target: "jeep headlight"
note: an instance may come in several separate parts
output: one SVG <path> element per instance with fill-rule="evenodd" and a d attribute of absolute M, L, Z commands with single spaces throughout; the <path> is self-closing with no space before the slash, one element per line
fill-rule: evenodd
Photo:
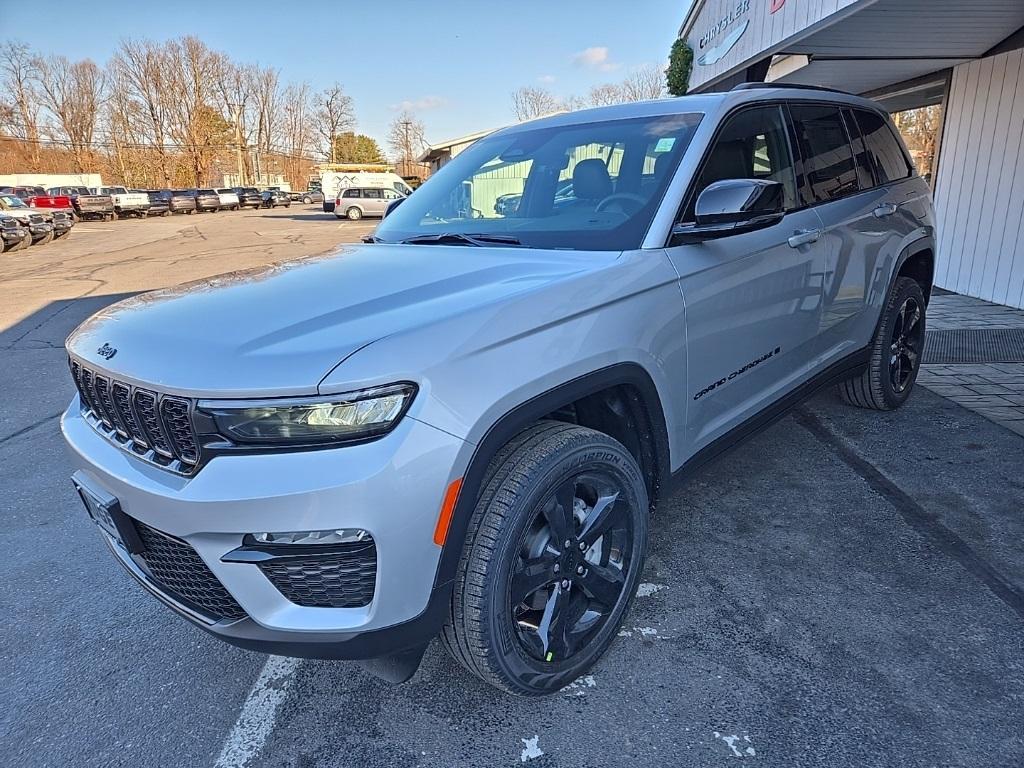
<path fill-rule="evenodd" d="M 388 386 L 335 395 L 312 398 L 288 398 L 254 401 L 229 401 L 217 400 L 199 401 L 196 411 L 213 420 L 217 433 L 237 445 L 260 445 L 275 444 L 285 446 L 316 445 L 357 441 L 383 435 L 394 427 L 409 408 L 416 391 L 415 384 L 402 383 Z"/>

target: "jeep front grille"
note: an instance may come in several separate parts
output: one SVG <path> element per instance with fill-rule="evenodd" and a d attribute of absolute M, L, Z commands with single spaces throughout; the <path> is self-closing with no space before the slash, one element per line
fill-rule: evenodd
<path fill-rule="evenodd" d="M 92 426 L 117 445 L 152 463 L 182 474 L 192 473 L 199 462 L 200 450 L 191 417 L 192 402 L 187 399 L 158 392 L 106 377 L 74 360 L 70 362 L 72 376 L 79 392 L 83 413 Z"/>

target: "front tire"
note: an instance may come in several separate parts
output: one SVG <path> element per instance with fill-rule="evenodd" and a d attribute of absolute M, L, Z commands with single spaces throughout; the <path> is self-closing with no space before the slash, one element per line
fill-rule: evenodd
<path fill-rule="evenodd" d="M 442 636 L 448 651 L 468 670 L 494 686 L 518 695 L 544 695 L 557 691 L 586 672 L 611 644 L 633 599 L 645 558 L 649 502 L 641 470 L 626 448 L 607 435 L 583 427 L 556 422 L 542 422 L 515 436 L 492 460 L 472 519 L 455 581 L 450 614 Z"/>
<path fill-rule="evenodd" d="M 858 407 L 885 411 L 897 409 L 908 399 L 916 381 L 924 348 L 926 327 L 926 304 L 921 287 L 915 280 L 900 276 L 893 284 L 870 348 L 870 359 L 867 367 L 861 375 L 839 384 L 839 394 L 845 402 Z"/>

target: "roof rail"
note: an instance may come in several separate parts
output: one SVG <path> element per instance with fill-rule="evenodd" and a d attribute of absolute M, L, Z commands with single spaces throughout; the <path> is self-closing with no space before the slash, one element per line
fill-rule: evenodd
<path fill-rule="evenodd" d="M 772 82 L 744 82 L 733 87 L 731 91 L 766 89 L 782 89 L 805 90 L 822 91 L 845 95 L 855 95 L 848 92 L 827 87 L 803 84 Z"/>

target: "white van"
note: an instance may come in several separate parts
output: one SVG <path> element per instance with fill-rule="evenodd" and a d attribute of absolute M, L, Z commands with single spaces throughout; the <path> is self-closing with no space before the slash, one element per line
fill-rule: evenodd
<path fill-rule="evenodd" d="M 341 190 L 350 187 L 391 189 L 403 195 L 409 195 L 412 191 L 411 187 L 399 176 L 392 172 L 370 172 L 362 171 L 346 172 L 324 171 L 320 174 L 324 198 L 323 203 L 323 212 L 333 212 L 335 208 L 335 202 Z"/>

